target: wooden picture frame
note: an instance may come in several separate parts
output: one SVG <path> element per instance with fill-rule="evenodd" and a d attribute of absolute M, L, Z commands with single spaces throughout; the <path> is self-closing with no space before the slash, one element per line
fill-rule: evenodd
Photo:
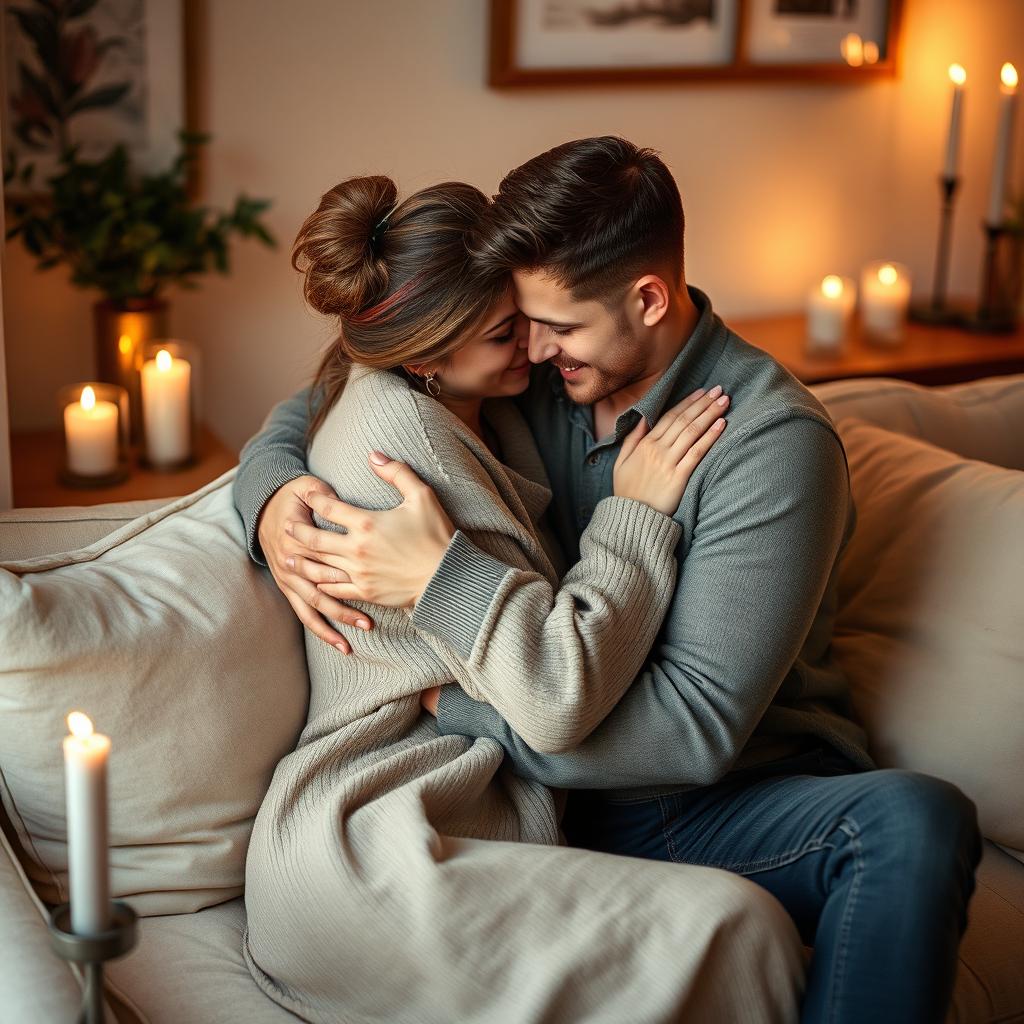
<path fill-rule="evenodd" d="M 519 51 L 521 36 L 532 28 L 524 23 L 524 5 L 530 4 L 532 13 L 540 2 L 557 7 L 580 6 L 581 0 L 491 0 L 488 84 L 494 88 L 605 85 L 649 83 L 715 83 L 765 81 L 793 82 L 808 81 L 847 83 L 872 81 L 897 75 L 899 60 L 899 35 L 904 0 L 704 0 L 721 14 L 721 22 L 730 22 L 731 55 L 706 64 L 613 64 L 579 64 L 579 54 L 574 55 L 575 66 L 558 66 L 524 61 Z M 847 61 L 842 50 L 830 61 L 813 55 L 829 41 L 815 43 L 813 33 L 805 33 L 804 60 L 787 60 L 784 47 L 773 54 L 771 32 L 773 18 L 779 25 L 790 24 L 812 12 L 796 8 L 846 4 L 884 27 L 885 37 L 873 61 L 861 51 L 861 64 L 857 65 L 855 48 Z M 615 7 L 614 14 L 632 7 L 652 9 L 658 0 L 603 0 L 594 6 Z M 792 10 L 780 13 L 777 8 L 789 6 Z M 837 20 L 836 31 L 843 27 Z"/>

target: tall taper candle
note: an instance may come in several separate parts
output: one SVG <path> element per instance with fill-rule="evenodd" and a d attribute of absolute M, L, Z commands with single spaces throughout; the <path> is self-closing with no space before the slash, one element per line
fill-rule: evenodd
<path fill-rule="evenodd" d="M 63 740 L 65 767 L 68 855 L 72 931 L 78 934 L 96 934 L 109 928 L 110 899 L 108 848 L 107 763 L 111 744 L 108 737 L 94 732 L 91 720 L 81 712 L 72 712 L 66 719 L 72 734 Z"/>
<path fill-rule="evenodd" d="M 1012 152 L 1012 138 L 1014 121 L 1016 112 L 1018 75 L 1013 65 L 1005 62 L 1001 70 L 1001 92 L 999 120 L 989 202 L 986 223 L 992 227 L 1001 227 L 1004 221 L 1006 183 L 1008 179 Z"/>
<path fill-rule="evenodd" d="M 943 175 L 945 179 L 954 179 L 957 175 L 957 165 L 961 127 L 964 85 L 966 78 L 966 71 L 960 64 L 952 64 L 949 69 L 949 77 L 953 84 L 953 90 L 946 150 L 946 157 Z"/>

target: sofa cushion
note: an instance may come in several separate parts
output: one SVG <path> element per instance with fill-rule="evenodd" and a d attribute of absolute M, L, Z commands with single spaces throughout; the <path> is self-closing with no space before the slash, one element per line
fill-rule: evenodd
<path fill-rule="evenodd" d="M 889 378 L 847 380 L 816 385 L 811 390 L 826 407 L 834 420 L 849 417 L 859 418 L 886 429 L 913 436 L 960 455 L 1012 469 L 1024 470 L 1024 373 L 937 387 L 928 387 Z"/>
<path fill-rule="evenodd" d="M 959 947 L 959 962 L 948 1024 L 1012 1024 L 1024 1021 L 1024 935 L 1024 867 L 991 843 L 986 841 L 981 862 L 976 873 L 976 887 L 968 911 L 968 927 Z"/>
<path fill-rule="evenodd" d="M 271 1000 L 256 985 L 243 959 L 242 948 L 246 917 L 242 897 L 221 905 L 208 908 L 197 914 L 147 918 L 139 923 L 139 940 L 135 949 L 124 958 L 111 963 L 104 968 L 111 999 L 117 1010 L 119 1024 L 179 1024 L 184 1021 L 206 1024 L 294 1024 L 301 1019 Z"/>
<path fill-rule="evenodd" d="M 89 546 L 66 553 L 0 564 L 0 794 L 15 831 L 25 868 L 41 896 L 50 903 L 67 899 L 65 812 L 61 739 L 66 734 L 65 715 L 72 709 L 84 710 L 112 741 L 110 765 L 110 863 L 113 896 L 128 900 L 141 915 L 183 913 L 239 896 L 243 888 L 245 854 L 252 824 L 278 759 L 293 749 L 305 719 L 308 689 L 301 627 L 267 571 L 257 568 L 247 556 L 241 521 L 232 503 L 233 470 L 199 490 L 136 519 Z"/>
<path fill-rule="evenodd" d="M 842 558 L 833 652 L 850 678 L 855 710 L 867 729 L 873 753 L 880 764 L 920 770 L 953 781 L 977 804 L 983 832 L 995 841 L 1024 850 L 1024 821 L 1020 800 L 1024 785 L 1024 473 L 961 457 L 927 443 L 849 417 L 836 423 L 847 450 L 858 520 L 855 533 Z"/>

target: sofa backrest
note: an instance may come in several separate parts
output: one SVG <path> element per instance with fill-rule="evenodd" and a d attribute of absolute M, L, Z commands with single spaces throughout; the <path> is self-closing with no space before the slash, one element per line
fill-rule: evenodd
<path fill-rule="evenodd" d="M 926 387 L 890 378 L 860 378 L 817 385 L 811 389 L 836 421 L 846 417 L 855 417 L 890 431 L 915 437 L 962 456 L 1016 470 L 1024 470 L 1024 373 L 936 387 Z"/>

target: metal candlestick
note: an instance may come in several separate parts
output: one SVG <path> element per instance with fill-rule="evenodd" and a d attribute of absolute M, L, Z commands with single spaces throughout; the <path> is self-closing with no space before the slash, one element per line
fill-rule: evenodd
<path fill-rule="evenodd" d="M 942 200 L 941 207 L 939 233 L 933 284 L 931 303 L 912 306 L 909 312 L 910 318 L 917 322 L 931 324 L 952 324 L 961 322 L 963 318 L 962 312 L 951 309 L 946 305 L 946 297 L 955 195 L 960 182 L 959 178 L 942 175 L 939 179 Z"/>
<path fill-rule="evenodd" d="M 970 330 L 983 333 L 1004 333 L 1014 331 L 1016 320 L 1007 297 L 1005 287 L 1000 281 L 998 258 L 1001 240 L 1008 235 L 1005 224 L 995 225 L 984 223 L 986 243 L 979 303 L 976 313 L 966 319 L 964 325 Z"/>
<path fill-rule="evenodd" d="M 71 929 L 70 903 L 60 904 L 51 911 L 49 925 L 51 946 L 59 957 L 82 967 L 85 980 L 81 1013 L 77 1024 L 105 1024 L 103 1005 L 103 963 L 127 954 L 135 945 L 137 915 L 128 904 L 115 900 L 111 904 L 111 925 L 106 931 L 88 935 L 74 933 Z"/>

